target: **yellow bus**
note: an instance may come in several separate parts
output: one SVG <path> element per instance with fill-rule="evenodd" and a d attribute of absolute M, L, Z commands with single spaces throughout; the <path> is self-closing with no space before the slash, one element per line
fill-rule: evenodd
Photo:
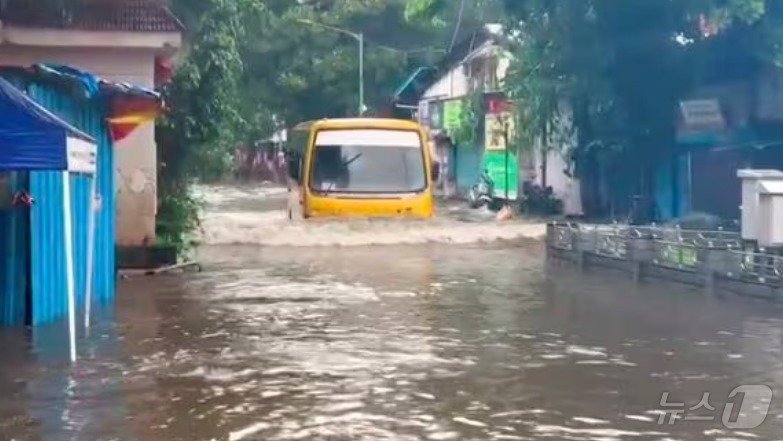
<path fill-rule="evenodd" d="M 293 129 L 288 138 L 289 219 L 377 217 L 430 218 L 434 210 L 434 184 L 438 177 L 438 169 L 433 159 L 426 133 L 418 123 L 404 120 L 368 118 L 351 119 L 331 119 L 302 123 Z"/>

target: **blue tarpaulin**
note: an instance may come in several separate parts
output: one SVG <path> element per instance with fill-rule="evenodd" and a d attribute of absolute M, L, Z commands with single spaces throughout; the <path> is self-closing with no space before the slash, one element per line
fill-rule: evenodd
<path fill-rule="evenodd" d="M 68 170 L 84 172 L 91 172 L 89 162 L 95 167 L 94 149 L 95 141 L 87 135 L 67 123 L 31 99 L 4 79 L 0 78 L 0 170 Z"/>

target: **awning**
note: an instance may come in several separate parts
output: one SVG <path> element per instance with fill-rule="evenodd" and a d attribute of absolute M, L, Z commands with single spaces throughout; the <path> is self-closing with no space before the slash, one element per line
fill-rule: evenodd
<path fill-rule="evenodd" d="M 107 102 L 108 123 L 113 142 L 121 141 L 142 125 L 153 121 L 163 112 L 163 100 L 159 93 L 151 89 L 128 83 L 107 81 L 88 72 L 82 71 L 68 66 L 52 64 L 38 64 L 34 68 L 40 75 L 73 83 L 80 84 L 88 97 L 99 96 Z"/>
<path fill-rule="evenodd" d="M 0 170 L 61 170 L 91 174 L 95 172 L 96 162 L 96 143 L 92 138 L 72 126 L 32 100 L 28 96 L 4 79 L 0 78 L 0 112 L 3 116 L 0 120 Z"/>
<path fill-rule="evenodd" d="M 430 67 L 418 67 L 398 88 L 393 97 L 396 104 L 416 105 L 422 93 L 435 81 L 437 73 L 437 69 Z"/>
<path fill-rule="evenodd" d="M 6 66 L 0 67 L 0 71 L 10 74 L 12 78 L 18 78 L 22 81 L 36 81 L 41 80 L 57 84 L 61 84 L 85 99 L 99 99 L 105 103 L 107 123 L 114 142 L 121 141 L 136 129 L 142 125 L 153 121 L 162 114 L 164 106 L 161 94 L 148 88 L 122 82 L 109 81 L 98 77 L 90 73 L 67 66 L 54 64 L 37 64 L 27 68 L 23 68 Z"/>

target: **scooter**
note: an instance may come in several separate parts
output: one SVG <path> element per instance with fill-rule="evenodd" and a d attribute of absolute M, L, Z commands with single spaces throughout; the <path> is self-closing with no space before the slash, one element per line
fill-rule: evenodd
<path fill-rule="evenodd" d="M 494 183 L 486 171 L 481 174 L 478 182 L 471 187 L 468 194 L 468 202 L 470 207 L 476 209 L 484 206 L 488 206 L 490 207 L 494 205 Z"/>

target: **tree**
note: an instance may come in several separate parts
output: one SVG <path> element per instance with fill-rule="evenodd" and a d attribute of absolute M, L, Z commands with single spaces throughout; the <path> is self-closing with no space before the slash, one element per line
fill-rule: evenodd
<path fill-rule="evenodd" d="M 583 177 L 590 177 L 596 165 L 595 159 L 600 156 L 613 172 L 607 174 L 614 180 L 610 186 L 615 193 L 613 205 L 621 210 L 629 204 L 629 194 L 649 195 L 652 191 L 652 171 L 657 161 L 667 157 L 675 144 L 673 114 L 679 100 L 695 87 L 715 75 L 715 59 L 734 59 L 752 65 L 761 60 L 746 57 L 747 53 L 765 54 L 768 59 L 781 52 L 769 50 L 780 42 L 780 7 L 775 1 L 753 0 L 685 0 L 674 2 L 663 2 L 652 0 L 588 0 L 576 2 L 565 0 L 505 0 L 504 5 L 509 18 L 507 24 L 510 34 L 516 37 L 512 49 L 515 55 L 513 67 L 506 83 L 507 90 L 521 110 L 522 144 L 533 145 L 535 139 L 545 138 L 547 129 L 555 116 L 559 99 L 565 99 L 572 104 L 580 142 L 574 154 L 581 158 Z"/>
<path fill-rule="evenodd" d="M 165 90 L 169 111 L 158 130 L 160 169 L 158 232 L 161 240 L 185 249 L 189 233 L 198 225 L 198 205 L 190 193 L 189 186 L 194 180 L 215 177 L 226 171 L 232 148 L 237 143 L 250 145 L 271 135 L 278 120 L 289 126 L 307 119 L 354 115 L 358 106 L 358 47 L 356 41 L 342 34 L 305 24 L 305 20 L 363 33 L 367 39 L 365 59 L 367 100 L 370 105 L 387 102 L 400 81 L 414 67 L 431 64 L 438 49 L 421 50 L 441 40 L 441 32 L 424 23 L 409 23 L 404 20 L 404 0 L 319 0 L 295 2 L 287 0 L 171 0 L 171 6 L 187 26 L 187 40 L 182 62 L 172 83 Z"/>
<path fill-rule="evenodd" d="M 447 48 L 452 48 L 456 42 L 483 25 L 501 20 L 504 16 L 502 5 L 499 0 L 407 0 L 404 15 L 409 22 L 425 22 L 436 28 L 447 30 L 448 34 L 444 42 Z"/>
<path fill-rule="evenodd" d="M 304 22 L 323 24 L 366 35 L 365 59 L 367 102 L 371 105 L 387 102 L 400 81 L 412 68 L 430 63 L 438 48 L 422 49 L 432 45 L 432 31 L 429 26 L 419 23 L 407 23 L 403 18 L 404 4 L 400 1 L 343 0 L 337 1 L 279 5 L 267 8 L 266 13 L 252 30 L 243 51 L 243 58 L 247 63 L 243 86 L 255 103 L 263 103 L 267 113 L 277 114 L 290 125 L 305 119 L 354 115 L 358 106 L 358 43 L 351 37 Z"/>
<path fill-rule="evenodd" d="M 230 0 L 208 0 L 196 34 L 191 43 L 187 59 L 180 65 L 172 83 L 163 91 L 169 110 L 158 125 L 157 136 L 159 160 L 159 207 L 157 231 L 160 241 L 176 246 L 181 252 L 191 244 L 190 234 L 198 225 L 198 205 L 191 194 L 189 185 L 195 177 L 217 175 L 223 172 L 230 157 L 230 149 L 235 138 L 235 130 L 241 123 L 238 113 L 238 86 L 243 67 L 239 52 L 239 42 L 243 37 L 238 4 Z"/>
<path fill-rule="evenodd" d="M 650 194 L 653 170 L 657 161 L 666 158 L 674 144 L 673 114 L 678 102 L 693 88 L 717 75 L 725 75 L 725 66 L 747 66 L 750 70 L 762 64 L 783 65 L 783 4 L 775 0 L 683 0 L 671 1 L 649 0 L 459 0 L 409 0 L 406 9 L 407 18 L 445 23 L 461 8 L 502 8 L 513 64 L 504 87 L 519 108 L 520 148 L 528 149 L 547 139 L 565 101 L 571 105 L 579 142 L 572 155 L 581 158 L 583 178 L 596 170 L 595 158 L 601 157 L 605 166 L 613 167 L 611 189 L 619 189 L 612 204 L 621 209 L 629 202 L 629 193 Z"/>

